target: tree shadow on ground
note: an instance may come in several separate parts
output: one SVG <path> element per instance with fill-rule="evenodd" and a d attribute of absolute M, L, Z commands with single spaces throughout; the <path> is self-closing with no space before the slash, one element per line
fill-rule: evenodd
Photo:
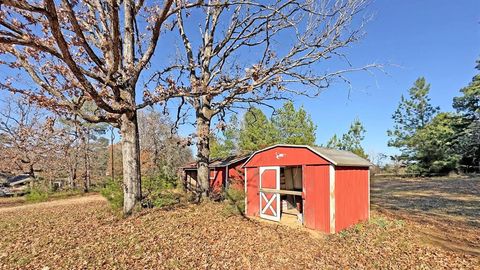
<path fill-rule="evenodd" d="M 404 219 L 413 221 L 420 224 L 419 234 L 429 243 L 433 243 L 446 248 L 480 255 L 480 177 L 450 178 L 438 178 L 392 179 L 371 179 L 371 204 L 373 209 Z"/>

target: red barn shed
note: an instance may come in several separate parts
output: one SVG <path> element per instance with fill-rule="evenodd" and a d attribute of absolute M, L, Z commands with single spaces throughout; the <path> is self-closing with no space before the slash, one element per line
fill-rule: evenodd
<path fill-rule="evenodd" d="M 225 158 L 220 158 L 212 160 L 209 166 L 210 170 L 210 187 L 212 192 L 220 192 L 229 187 L 241 190 L 244 190 L 244 176 L 242 166 L 250 155 L 235 155 Z M 197 177 L 197 170 L 196 163 L 190 163 L 181 168 L 183 172 L 182 176 L 184 185 L 187 190 L 191 190 L 198 186 Z"/>
<path fill-rule="evenodd" d="M 246 214 L 250 216 L 257 216 L 270 220 L 291 222 L 292 218 L 296 222 L 302 223 L 305 227 L 329 233 L 334 233 L 346 228 L 363 220 L 368 220 L 370 213 L 370 175 L 369 170 L 370 162 L 350 152 L 338 150 L 300 145 L 275 145 L 254 153 L 244 164 L 245 174 Z"/>

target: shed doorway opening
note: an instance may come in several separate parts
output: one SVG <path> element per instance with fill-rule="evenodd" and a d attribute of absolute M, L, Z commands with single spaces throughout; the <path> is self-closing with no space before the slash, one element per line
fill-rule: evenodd
<path fill-rule="evenodd" d="M 290 166 L 286 167 L 280 167 L 280 190 L 281 212 L 281 217 L 280 222 L 285 224 L 294 225 L 303 225 L 303 200 L 302 196 L 303 186 L 303 172 L 301 166 Z"/>

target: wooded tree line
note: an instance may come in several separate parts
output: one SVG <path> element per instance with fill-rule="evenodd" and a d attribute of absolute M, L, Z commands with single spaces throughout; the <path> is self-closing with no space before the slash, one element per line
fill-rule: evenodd
<path fill-rule="evenodd" d="M 122 160 L 121 145 L 108 139 L 107 128 L 105 124 L 94 124 L 67 118 L 61 118 L 22 99 L 15 99 L 3 104 L 4 109 L 0 111 L 0 171 L 15 174 L 28 174 L 39 181 L 47 185 L 53 181 L 62 181 L 66 188 L 79 188 L 88 193 L 92 185 L 98 185 L 113 177 L 122 178 Z M 147 176 L 151 178 L 159 178 L 175 185 L 178 167 L 192 159 L 190 148 L 180 146 L 182 139 L 171 131 L 173 126 L 170 119 L 157 111 L 140 112 L 139 119 L 139 126 L 142 172 L 142 176 Z"/>
<path fill-rule="evenodd" d="M 83 123 L 70 119 L 60 119 L 54 115 L 33 105 L 22 99 L 12 99 L 7 102 L 3 102 L 3 109 L 0 113 L 0 145 L 2 149 L 0 156 L 2 160 L 0 171 L 16 174 L 28 173 L 32 178 L 41 178 L 52 181 L 61 180 L 71 187 L 82 187 L 85 191 L 89 190 L 91 179 L 104 174 L 106 166 L 106 155 L 102 152 L 108 145 L 108 140 L 99 136 L 103 131 L 102 126 L 93 126 L 87 123 Z"/>
<path fill-rule="evenodd" d="M 265 115 L 263 111 L 255 107 L 251 108 L 244 114 L 240 122 L 234 114 L 231 118 L 229 122 L 221 132 L 211 134 L 211 158 L 222 158 L 232 155 L 239 155 L 251 153 L 269 146 L 277 144 L 287 144 L 317 146 L 316 139 L 316 131 L 317 127 L 310 116 L 303 107 L 296 109 L 292 101 L 287 101 L 269 118 Z M 319 145 L 329 148 L 351 151 L 364 158 L 368 158 L 363 148 L 362 144 L 366 131 L 359 119 L 355 119 L 346 133 L 339 137 L 335 135 L 324 145 Z"/>
<path fill-rule="evenodd" d="M 211 134 L 211 158 L 223 158 L 234 154 L 238 155 L 247 154 L 275 144 L 292 144 L 315 145 L 316 135 L 316 126 L 313 122 L 309 114 L 301 106 L 297 111 L 292 102 L 288 101 L 283 104 L 270 119 L 258 108 L 253 107 L 247 110 L 240 122 L 234 114 L 232 116 L 222 132 Z"/>
<path fill-rule="evenodd" d="M 399 148 L 402 153 L 396 158 L 404 163 L 409 171 L 422 174 L 435 173 L 445 173 L 453 170 L 470 171 L 480 171 L 480 74 L 476 74 L 468 85 L 461 89 L 458 96 L 453 99 L 452 106 L 456 112 L 441 112 L 440 108 L 431 104 L 429 96 L 430 86 L 423 77 L 416 80 L 407 97 L 402 96 L 398 107 L 392 116 L 395 124 L 393 129 L 387 131 L 390 138 L 389 145 Z M 480 61 L 477 61 L 476 69 L 480 71 Z"/>
<path fill-rule="evenodd" d="M 163 1 L 33 0 L 27 1 L 5 0 L 0 2 L 0 64 L 11 72 L 1 75 L 0 88 L 23 96 L 30 102 L 48 109 L 59 115 L 73 115 L 90 123 L 106 123 L 120 129 L 123 168 L 124 212 L 129 215 L 141 198 L 141 148 L 138 118 L 139 110 L 156 104 L 173 106 L 178 118 L 173 121 L 175 127 L 191 108 L 194 114 L 196 130 L 193 140 L 197 147 L 198 176 L 201 186 L 197 193 L 199 200 L 209 192 L 208 165 L 210 158 L 212 120 L 217 119 L 221 122 L 229 112 L 293 95 L 315 96 L 335 82 L 348 82 L 347 73 L 368 70 L 379 66 L 373 63 L 357 67 L 351 65 L 344 50 L 360 39 L 364 33 L 366 0 L 306 1 L 280 0 L 271 2 L 257 1 L 197 1 L 167 0 Z M 335 61 L 336 69 L 314 68 L 314 64 Z M 174 52 L 174 57 L 168 55 L 168 51 Z"/>

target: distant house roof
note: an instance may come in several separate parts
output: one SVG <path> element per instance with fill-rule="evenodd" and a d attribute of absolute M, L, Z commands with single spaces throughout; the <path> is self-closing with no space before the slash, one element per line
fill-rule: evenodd
<path fill-rule="evenodd" d="M 23 174 L 22 175 L 18 175 L 13 177 L 8 178 L 7 183 L 11 186 L 17 185 L 20 184 L 31 181 L 32 179 L 31 175 Z"/>
<path fill-rule="evenodd" d="M 11 176 L 12 178 L 12 175 L 8 173 L 0 172 L 0 184 L 5 183 L 7 183 L 7 181 Z"/>
<path fill-rule="evenodd" d="M 252 154 L 249 159 L 244 163 L 246 164 L 255 154 L 277 147 L 287 147 L 302 148 L 306 148 L 328 161 L 334 165 L 339 166 L 367 167 L 373 165 L 369 161 L 353 153 L 348 151 L 319 147 L 314 147 L 306 145 L 277 144 L 260 150 Z"/>
<path fill-rule="evenodd" d="M 225 158 L 218 158 L 211 160 L 209 167 L 212 168 L 217 168 L 229 166 L 233 164 L 244 160 L 250 157 L 250 154 L 246 154 L 244 155 L 232 155 Z M 182 167 L 181 168 L 185 170 L 196 170 L 197 168 L 196 162 L 191 162 Z"/>

